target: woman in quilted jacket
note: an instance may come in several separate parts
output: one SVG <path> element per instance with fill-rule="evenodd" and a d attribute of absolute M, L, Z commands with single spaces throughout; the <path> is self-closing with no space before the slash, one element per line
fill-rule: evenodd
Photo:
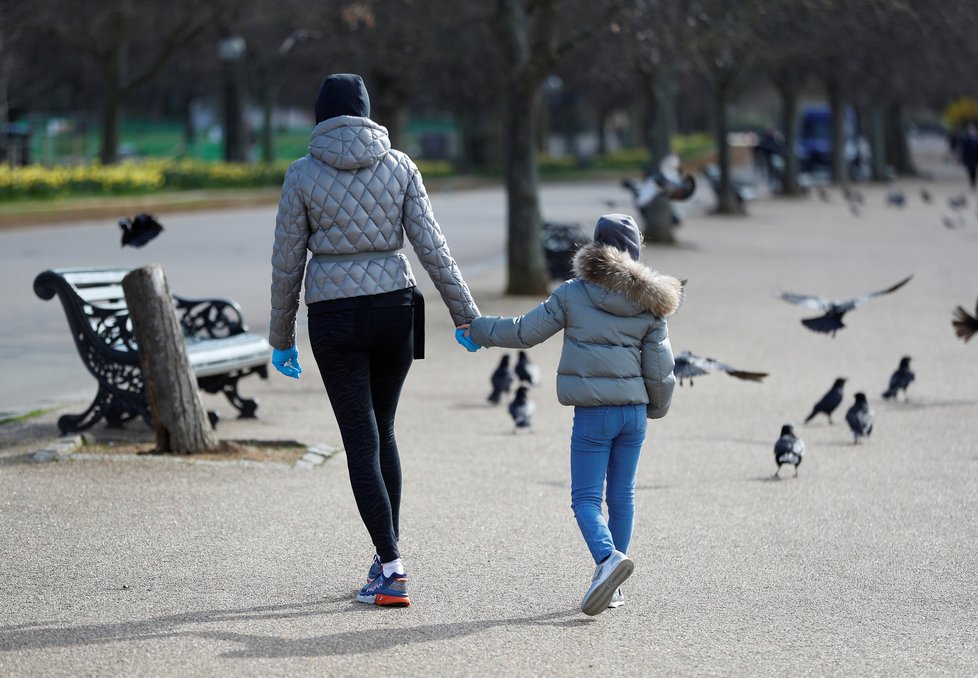
<path fill-rule="evenodd" d="M 324 79 L 315 104 L 316 121 L 307 155 L 291 164 L 285 175 L 276 221 L 272 262 L 270 341 L 275 369 L 296 379 L 301 373 L 296 346 L 296 319 L 303 280 L 310 341 L 344 444 L 353 494 L 376 553 L 357 601 L 385 606 L 409 606 L 406 574 L 398 548 L 401 471 L 393 424 L 401 388 L 414 358 L 423 356 L 423 305 L 410 264 L 401 251 L 406 237 L 449 310 L 455 325 L 465 325 L 480 314 L 435 218 L 418 168 L 407 155 L 391 148 L 387 130 L 370 119 L 369 95 L 360 76 L 352 74 L 334 74 Z M 455 336 L 465 346 L 460 329 Z"/>
<path fill-rule="evenodd" d="M 633 572 L 633 563 L 627 555 L 634 522 L 634 487 L 638 463 L 646 432 L 646 420 L 661 418 L 668 412 L 675 384 L 674 363 L 666 320 L 681 305 L 685 285 L 678 279 L 651 270 L 640 262 L 642 236 L 634 220 L 626 214 L 608 214 L 598 219 L 593 242 L 580 248 L 573 261 L 575 278 L 559 285 L 545 302 L 520 317 L 483 317 L 473 320 L 467 332 L 477 345 L 527 349 L 564 330 L 563 347 L 557 371 L 558 402 L 575 407 L 571 440 L 571 494 L 573 513 L 597 568 L 581 604 L 582 612 L 593 616 L 625 602 L 619 586 Z M 602 503 L 606 483 L 607 521 L 602 514 Z"/>

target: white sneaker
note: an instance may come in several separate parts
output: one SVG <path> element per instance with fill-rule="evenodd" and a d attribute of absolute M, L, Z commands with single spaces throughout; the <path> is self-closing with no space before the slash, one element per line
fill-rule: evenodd
<path fill-rule="evenodd" d="M 596 567 L 591 584 L 581 603 L 581 611 L 590 616 L 595 616 L 607 609 L 616 591 L 625 580 L 632 574 L 634 567 L 633 561 L 624 554 L 616 550 L 612 554 Z"/>
<path fill-rule="evenodd" d="M 611 609 L 617 608 L 623 605 L 625 601 L 624 596 L 622 592 L 620 587 L 615 590 L 615 591 L 608 605 L 608 608 Z"/>

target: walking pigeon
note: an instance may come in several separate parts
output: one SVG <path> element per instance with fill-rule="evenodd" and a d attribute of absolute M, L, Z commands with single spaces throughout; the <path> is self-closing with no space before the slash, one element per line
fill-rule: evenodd
<path fill-rule="evenodd" d="M 901 358 L 898 369 L 891 375 L 887 390 L 882 393 L 882 397 L 888 400 L 897 396 L 899 391 L 903 391 L 905 400 L 907 399 L 907 395 L 906 391 L 911 382 L 915 381 L 915 376 L 914 372 L 910 370 L 910 365 L 911 357 L 905 356 Z"/>
<path fill-rule="evenodd" d="M 769 374 L 767 373 L 740 370 L 719 362 L 711 358 L 698 356 L 688 351 L 684 351 L 675 356 L 674 374 L 679 380 L 681 386 L 687 378 L 693 387 L 693 378 L 707 374 L 711 372 L 721 371 L 739 379 L 760 382 Z"/>
<path fill-rule="evenodd" d="M 854 436 L 854 443 L 858 443 L 861 437 L 869 437 L 873 430 L 875 419 L 875 414 L 868 402 L 864 393 L 860 392 L 855 394 L 855 402 L 848 410 L 846 414 L 846 420 Z"/>
<path fill-rule="evenodd" d="M 492 391 L 488 397 L 488 401 L 494 404 L 499 404 L 503 393 L 508 393 L 512 386 L 514 380 L 513 373 L 510 367 L 510 358 L 509 354 L 504 354 L 499 364 L 492 374 L 491 379 Z"/>
<path fill-rule="evenodd" d="M 808 423 L 818 414 L 823 413 L 827 416 L 830 424 L 833 424 L 831 416 L 834 411 L 841 403 L 843 399 L 843 392 L 846 378 L 837 378 L 830 389 L 813 407 L 811 412 L 803 422 Z"/>
<path fill-rule="evenodd" d="M 822 316 L 802 319 L 801 323 L 812 331 L 823 333 L 830 333 L 833 337 L 838 330 L 846 327 L 841 318 L 849 311 L 866 301 L 874 297 L 891 293 L 899 289 L 912 279 L 912 274 L 889 288 L 864 294 L 848 300 L 832 300 L 812 295 L 798 294 L 787 292 L 782 292 L 779 297 L 787 302 L 823 312 Z"/>
<path fill-rule="evenodd" d="M 805 444 L 801 438 L 797 437 L 792 424 L 786 424 L 782 426 L 780 436 L 774 446 L 774 455 L 777 465 L 777 469 L 774 477 L 780 478 L 780 469 L 783 464 L 790 464 L 794 466 L 794 477 L 798 476 L 798 467 L 802 461 L 806 450 Z"/>
<path fill-rule="evenodd" d="M 519 386 L 516 391 L 515 397 L 508 407 L 508 411 L 514 423 L 514 435 L 520 428 L 524 428 L 532 432 L 532 416 L 535 410 L 535 405 L 529 397 L 529 392 L 527 386 Z"/>

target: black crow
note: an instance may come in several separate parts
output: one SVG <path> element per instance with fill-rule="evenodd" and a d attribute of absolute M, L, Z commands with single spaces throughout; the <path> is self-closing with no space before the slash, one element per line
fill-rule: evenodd
<path fill-rule="evenodd" d="M 967 205 L 967 197 L 964 195 L 959 195 L 948 199 L 948 204 L 950 208 L 956 210 L 960 210 L 964 209 Z"/>
<path fill-rule="evenodd" d="M 494 404 L 499 404 L 503 393 L 508 393 L 512 386 L 514 380 L 513 373 L 510 367 L 510 358 L 509 354 L 504 354 L 499 364 L 492 374 L 491 379 L 492 391 L 488 397 L 488 401 Z"/>
<path fill-rule="evenodd" d="M 887 194 L 886 201 L 888 205 L 898 207 L 904 207 L 906 202 L 905 194 L 901 191 L 896 189 L 891 191 Z"/>
<path fill-rule="evenodd" d="M 924 203 L 929 204 L 932 202 L 932 197 L 929 191 L 925 188 L 921 188 L 920 194 L 921 198 Z"/>
<path fill-rule="evenodd" d="M 123 232 L 121 240 L 122 246 L 129 245 L 135 247 L 141 247 L 160 234 L 163 230 L 162 225 L 151 215 L 144 213 L 139 213 L 131 220 L 127 218 L 120 219 L 118 223 Z"/>
<path fill-rule="evenodd" d="M 524 428 L 532 432 L 532 416 L 535 410 L 535 405 L 529 397 L 527 386 L 521 386 L 517 388 L 515 396 L 508 407 L 508 411 L 514 423 L 514 435 L 520 428 Z"/>
<path fill-rule="evenodd" d="M 739 370 L 727 365 L 718 362 L 711 358 L 698 356 L 688 351 L 685 351 L 675 356 L 674 374 L 679 380 L 681 386 L 687 378 L 693 387 L 693 378 L 707 374 L 711 372 L 722 371 L 738 379 L 761 382 L 769 373 L 754 372 Z"/>
<path fill-rule="evenodd" d="M 884 399 L 896 398 L 899 391 L 903 391 L 905 400 L 907 399 L 907 395 L 906 391 L 911 382 L 916 378 L 914 372 L 910 370 L 910 363 L 911 359 L 908 355 L 901 358 L 898 368 L 891 376 L 887 390 L 881 394 Z"/>
<path fill-rule="evenodd" d="M 860 392 L 855 394 L 855 402 L 848 410 L 846 414 L 846 420 L 854 436 L 854 443 L 858 443 L 861 437 L 868 437 L 872 433 L 875 420 L 875 414 L 868 402 L 864 393 Z"/>
<path fill-rule="evenodd" d="M 790 464 L 794 466 L 794 476 L 797 477 L 798 473 L 798 467 L 802 461 L 806 450 L 805 444 L 801 438 L 797 437 L 792 424 L 786 424 L 782 426 L 780 436 L 774 446 L 774 455 L 777 466 L 777 470 L 773 477 L 780 478 L 780 469 L 783 464 Z"/>
<path fill-rule="evenodd" d="M 812 295 L 797 294 L 788 292 L 781 293 L 780 298 L 785 301 L 823 312 L 822 316 L 802 319 L 801 323 L 812 331 L 823 333 L 830 333 L 834 337 L 836 331 L 845 327 L 842 319 L 845 314 L 860 304 L 874 297 L 894 292 L 903 286 L 912 279 L 913 274 L 886 289 L 868 293 L 848 300 L 831 300 Z"/>
<path fill-rule="evenodd" d="M 970 315 L 961 305 L 957 306 L 954 311 L 954 318 L 952 322 L 956 335 L 961 338 L 966 342 L 976 333 L 978 333 L 978 302 L 976 306 L 975 316 Z"/>
<path fill-rule="evenodd" d="M 828 418 L 830 424 L 833 424 L 831 416 L 834 411 L 841 403 L 843 399 L 843 392 L 846 378 L 837 378 L 830 389 L 813 407 L 811 412 L 803 422 L 808 424 L 818 413 L 824 413 Z"/>
<path fill-rule="evenodd" d="M 539 367 L 530 360 L 526 352 L 522 350 L 518 352 L 518 359 L 515 368 L 515 374 L 521 383 L 526 383 L 532 386 L 536 386 L 540 384 L 540 372 Z"/>

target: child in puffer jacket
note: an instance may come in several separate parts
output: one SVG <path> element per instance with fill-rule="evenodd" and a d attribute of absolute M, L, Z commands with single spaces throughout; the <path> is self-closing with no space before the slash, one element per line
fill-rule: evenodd
<path fill-rule="evenodd" d="M 635 565 L 627 555 L 634 523 L 634 485 L 648 419 L 662 418 L 669 409 L 675 384 L 674 359 L 669 341 L 666 318 L 676 312 L 684 298 L 684 281 L 651 270 L 640 262 L 642 236 L 632 216 L 611 213 L 598 219 L 593 242 L 581 248 L 574 257 L 574 278 L 560 285 L 544 302 L 521 317 L 475 317 L 465 336 L 483 347 L 529 348 L 564 330 L 563 346 L 556 379 L 558 401 L 575 408 L 571 444 L 572 511 L 597 567 L 581 604 L 582 611 L 591 617 L 625 602 L 620 586 L 631 574 Z M 602 513 L 603 490 L 607 481 L 608 520 Z"/>

